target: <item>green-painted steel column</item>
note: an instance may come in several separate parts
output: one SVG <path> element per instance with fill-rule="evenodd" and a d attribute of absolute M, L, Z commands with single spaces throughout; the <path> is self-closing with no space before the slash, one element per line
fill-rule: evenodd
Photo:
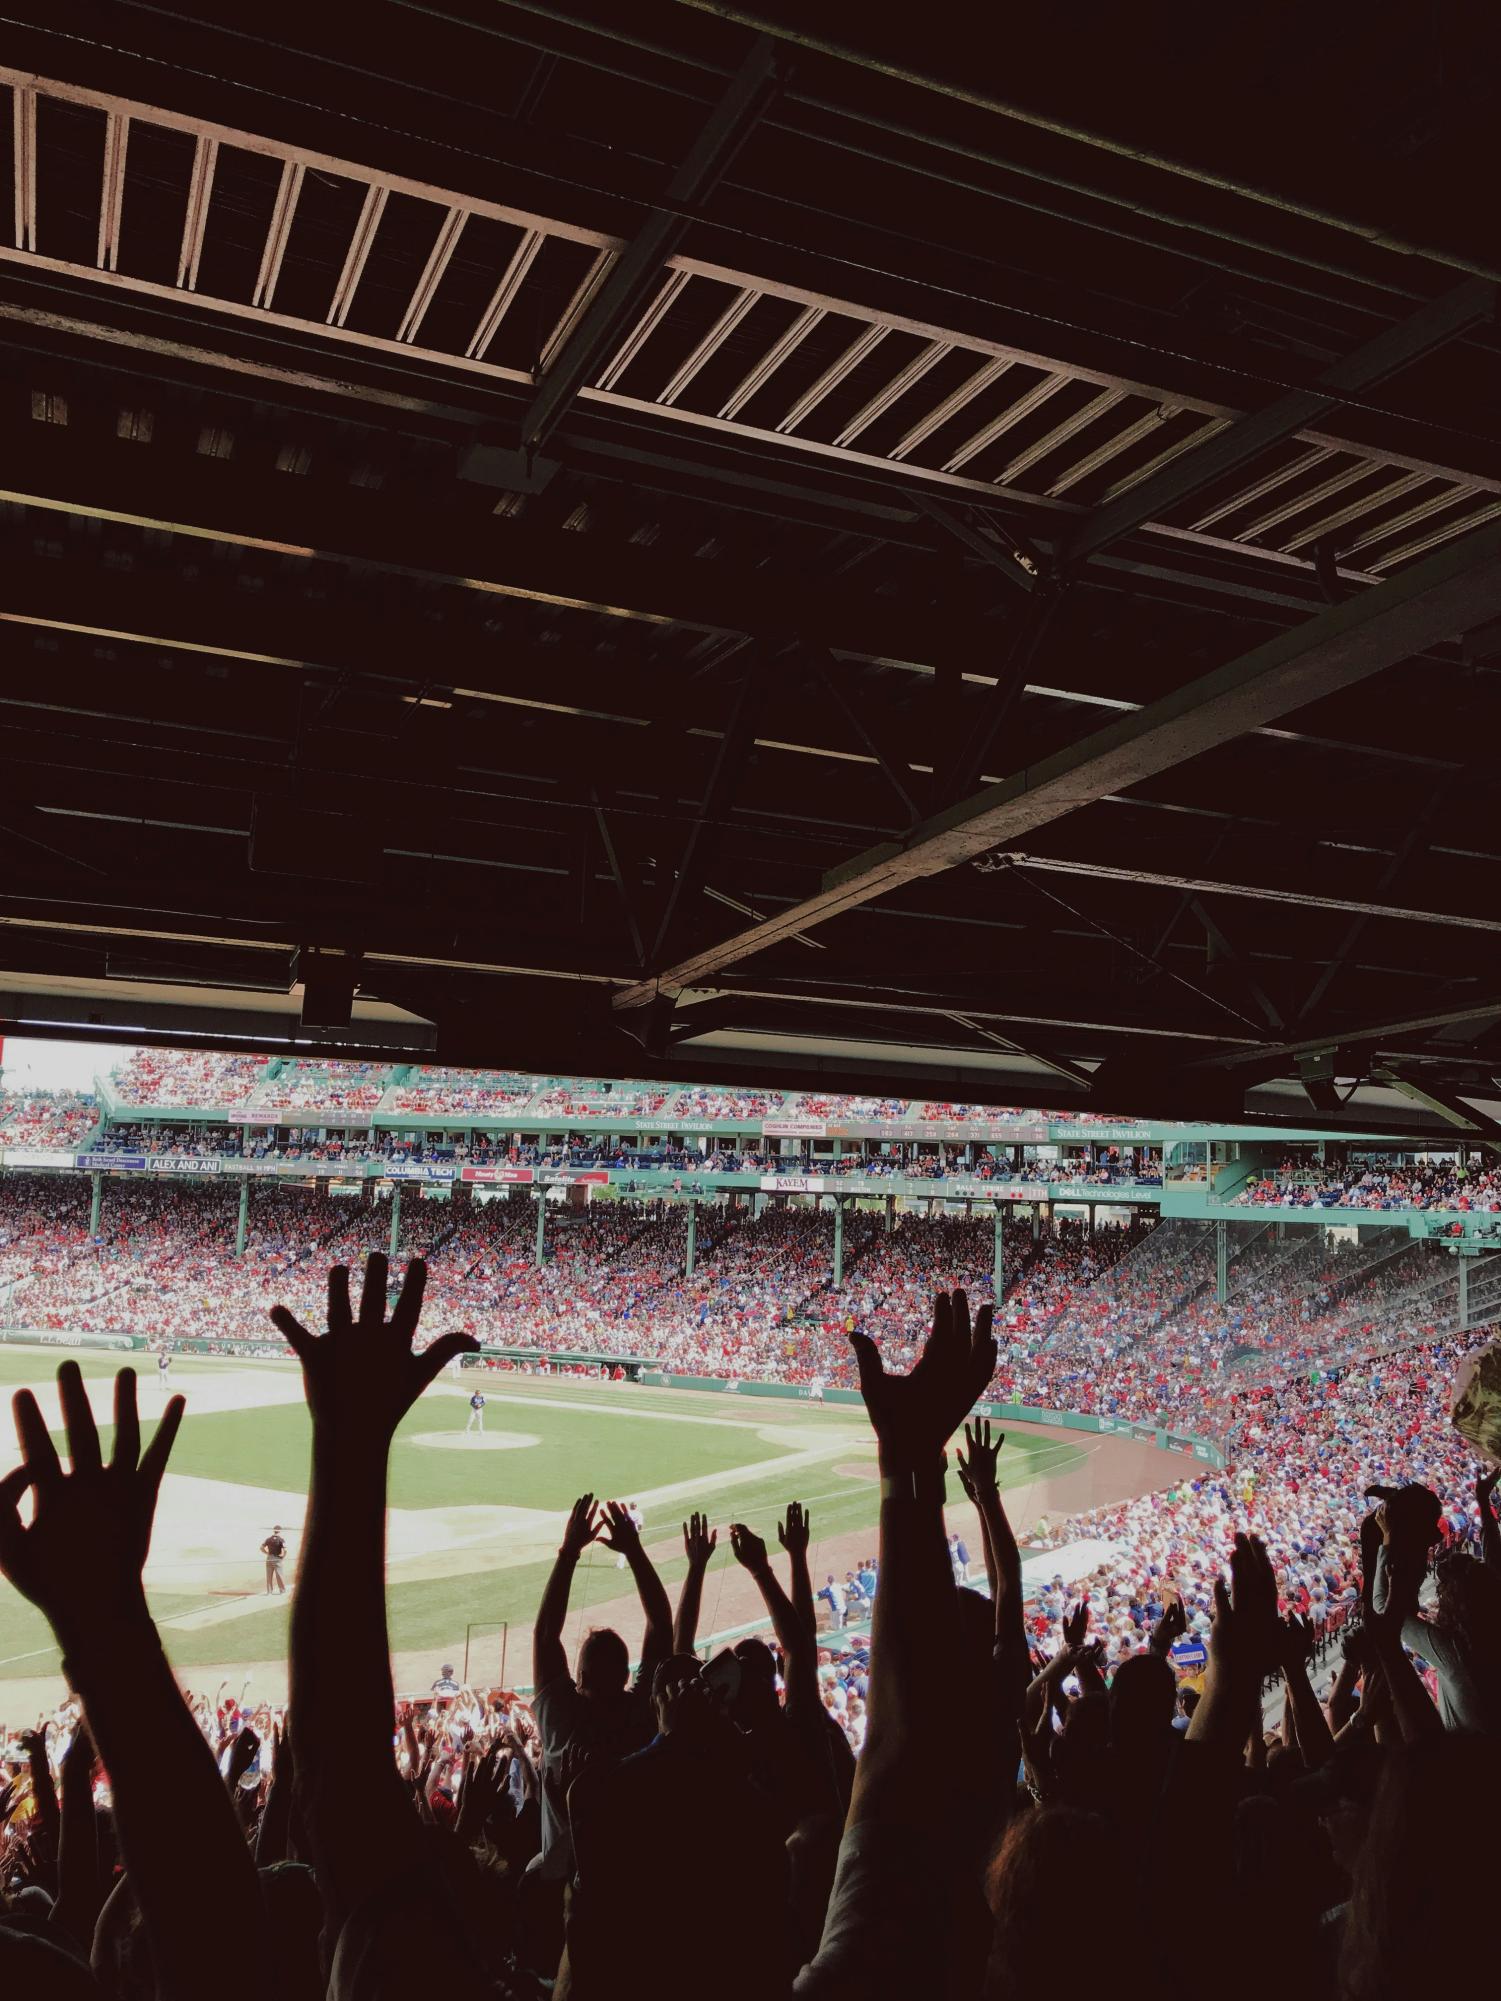
<path fill-rule="evenodd" d="M 696 1255 L 696 1230 L 697 1202 L 690 1202 L 687 1225 L 685 1276 L 690 1278 L 694 1275 Z"/>
<path fill-rule="evenodd" d="M 894 1233 L 896 1228 L 896 1198 L 893 1194 L 885 1197 L 885 1227 L 888 1234 Z"/>
<path fill-rule="evenodd" d="M 833 1268 L 833 1284 L 836 1291 L 842 1287 L 844 1262 L 844 1214 L 845 1204 L 843 1199 L 836 1198 L 835 1207 Z"/>
<path fill-rule="evenodd" d="M 1224 1304 L 1228 1296 L 1228 1242 L 1226 1221 L 1222 1218 L 1215 1221 L 1216 1297 L 1218 1303 Z"/>
<path fill-rule="evenodd" d="M 1469 1289 L 1469 1259 L 1462 1253 L 1458 1259 L 1458 1309 L 1460 1330 L 1464 1330 L 1468 1323 L 1469 1307 L 1468 1293 Z"/>
<path fill-rule="evenodd" d="M 91 1177 L 91 1190 L 90 1233 L 91 1237 L 98 1235 L 100 1222 L 102 1199 L 102 1175 L 96 1171 Z"/>
<path fill-rule="evenodd" d="M 1004 1296 L 1004 1212 L 1001 1204 L 996 1204 L 994 1213 L 993 1297 L 998 1301 Z"/>
<path fill-rule="evenodd" d="M 393 1261 L 397 1258 L 398 1252 L 401 1213 L 402 1185 L 399 1181 L 394 1184 L 391 1205 L 391 1222 L 389 1244 L 389 1258 Z"/>
<path fill-rule="evenodd" d="M 535 1253 L 535 1263 L 539 1268 L 546 1264 L 546 1205 L 545 1194 L 539 1189 L 536 1199 L 537 1213 L 537 1223 Z"/>
<path fill-rule="evenodd" d="M 242 1175 L 240 1181 L 238 1213 L 235 1248 L 235 1257 L 243 1257 L 247 1237 L 249 1190 L 249 1175 Z"/>

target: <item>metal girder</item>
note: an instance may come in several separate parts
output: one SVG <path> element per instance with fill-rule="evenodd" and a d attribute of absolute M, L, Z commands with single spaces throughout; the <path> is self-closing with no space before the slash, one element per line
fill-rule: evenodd
<path fill-rule="evenodd" d="M 646 1004 L 659 991 L 677 991 L 774 944 L 794 930 L 808 930 L 912 880 L 951 868 L 1110 794 L 1117 793 L 1303 706 L 1358 683 L 1418 651 L 1494 616 L 1501 607 L 1501 529 L 1489 527 L 1356 599 L 1340 604 L 1119 722 L 919 825 L 904 841 L 873 849 L 828 876 L 817 895 L 670 967 L 614 997 L 617 1009 Z"/>
<path fill-rule="evenodd" d="M 628 248 L 623 252 L 566 339 L 554 353 L 520 422 L 520 442 L 525 451 L 541 446 L 556 427 L 576 394 L 592 380 L 605 356 L 662 278 L 662 267 L 690 226 L 684 211 L 698 206 L 719 182 L 781 86 L 785 62 L 773 40 L 758 36 L 665 193 L 666 206 L 653 210 Z"/>
<path fill-rule="evenodd" d="M 670 883 L 652 949 L 652 959 L 660 958 L 674 937 L 684 893 L 699 884 L 697 858 L 706 825 L 719 818 L 729 805 L 755 747 L 757 717 L 769 691 L 768 682 L 776 670 L 771 662 L 760 668 L 754 656 L 748 660 L 715 754 L 698 812 L 693 817 L 681 856 Z"/>
<path fill-rule="evenodd" d="M 1189 907 L 1201 925 L 1212 948 L 1235 970 L 1249 995 L 1272 1029 L 1281 1030 L 1285 1024 L 1279 1011 L 1256 979 L 1243 955 L 1229 939 L 1216 919 L 1197 896 L 1192 896 Z"/>
<path fill-rule="evenodd" d="M 905 809 L 909 823 L 915 823 L 922 815 L 912 789 L 917 780 L 906 760 L 893 748 L 883 748 L 881 727 L 850 698 L 831 669 L 827 655 L 821 649 L 809 649 L 812 663 L 843 717 L 869 756 L 873 758 Z"/>
<path fill-rule="evenodd" d="M 923 666 L 972 667 L 981 629 L 942 628 L 927 614 L 821 581 L 770 593 L 762 572 L 660 556 L 643 547 L 596 548 L 581 536 L 549 535 L 435 504 L 403 509 L 373 490 L 341 487 L 336 508 L 314 482 L 211 465 L 201 458 L 144 463 L 138 447 L 127 443 L 87 444 L 50 426 L 46 440 L 12 434 L 0 470 L 0 499 L 87 518 L 108 519 L 275 555 L 367 565 L 390 574 L 651 624 L 680 623 L 716 633 L 796 635 L 842 654 Z"/>
<path fill-rule="evenodd" d="M 955 509 L 921 494 L 917 499 L 918 507 L 947 532 L 1025 591 L 1034 592 L 1041 578 L 1042 565 L 1036 555 L 1017 538 L 997 539 L 993 532 L 978 527 Z"/>
<path fill-rule="evenodd" d="M 1409 827 L 1378 879 L 1377 892 L 1383 895 L 1390 890 L 1410 861 L 1427 846 L 1431 821 L 1442 799 L 1449 794 L 1451 782 L 1447 777 L 1433 791 L 1425 807 Z M 1319 974 L 1297 1014 L 1300 1023 L 1314 1014 L 1339 972 L 1355 949 L 1368 921 L 1375 911 L 1357 911 L 1330 958 Z"/>
<path fill-rule="evenodd" d="M 636 914 L 634 901 L 624 875 L 609 824 L 596 792 L 593 796 L 593 808 L 596 825 L 614 885 L 625 917 L 636 962 L 644 967 L 646 961 L 645 946 Z"/>
<path fill-rule="evenodd" d="M 1294 1041 L 1265 1044 L 1189 1061 L 1194 1068 L 1235 1068 L 1247 1065 L 1292 1064 L 1299 1056 L 1319 1054 L 1334 1049 L 1376 1049 L 1436 1029 L 1463 1024 L 1489 1022 L 1501 1016 L 1501 997 L 1492 997 L 1487 1000 L 1439 1010 L 1391 1022 L 1343 1027 Z M 1462 1052 L 1448 1051 L 1451 1060 Z"/>
<path fill-rule="evenodd" d="M 1030 672 L 1058 614 L 1065 589 L 1050 583 L 1023 611 L 1004 664 L 974 728 L 967 730 L 953 765 L 953 784 L 947 795 L 950 800 L 968 796 L 980 782 L 997 739 L 1012 718 L 1028 682 Z"/>
<path fill-rule="evenodd" d="M 1411 362 L 1495 314 L 1498 290 L 1488 282 L 1471 279 L 1431 302 L 1332 366 L 1307 390 L 1291 392 L 1266 409 L 1244 416 L 1200 446 L 1097 510 L 1076 528 L 1065 544 L 1063 562 L 1079 564 L 1145 523 L 1160 519 L 1207 486 L 1248 464 L 1264 451 L 1307 428 L 1349 396 L 1366 391 Z"/>
<path fill-rule="evenodd" d="M 1492 933 L 1501 933 L 1501 917 L 1479 912 L 1446 911 L 1427 906 L 1400 906 L 1324 895 L 1311 889 L 1225 881 L 1122 866 L 1091 860 L 1042 857 L 1009 851 L 1004 858 L 1011 867 L 1026 871 L 1082 877 L 1123 884 L 1178 890 L 1184 896 L 1183 910 L 1199 895 L 1213 894 L 1355 916 Z M 1149 956 L 1159 958 L 1182 910 Z"/>
<path fill-rule="evenodd" d="M 1501 1139 L 1501 1123 L 1479 1110 L 1458 1094 L 1437 1083 L 1420 1082 L 1393 1069 L 1384 1066 L 1373 1072 L 1373 1081 L 1384 1083 L 1412 1102 L 1425 1106 L 1450 1125 L 1489 1140 Z"/>

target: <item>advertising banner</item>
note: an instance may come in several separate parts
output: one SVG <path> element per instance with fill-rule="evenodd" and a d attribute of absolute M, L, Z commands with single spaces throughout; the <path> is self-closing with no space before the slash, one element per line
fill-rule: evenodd
<path fill-rule="evenodd" d="M 277 1122 L 277 1114 L 269 1111 L 256 1110 L 233 1113 L 230 1119 L 234 1123 L 250 1127 L 274 1127 Z"/>
<path fill-rule="evenodd" d="M 825 1192 L 825 1177 L 800 1175 L 767 1175 L 760 1178 L 760 1188 L 767 1192 Z"/>
<path fill-rule="evenodd" d="M 148 1155 L 146 1162 L 148 1170 L 181 1174 L 218 1174 L 224 1171 L 225 1163 L 223 1156 L 200 1156 L 181 1154 Z"/>
<path fill-rule="evenodd" d="M 536 1176 L 542 1183 L 550 1185 L 608 1185 L 612 1176 L 609 1169 L 572 1169 L 564 1167 L 541 1168 Z"/>
<path fill-rule="evenodd" d="M 471 1165 L 461 1168 L 459 1179 L 467 1183 L 490 1184 L 526 1184 L 534 1181 L 534 1170 L 526 1167 Z"/>
<path fill-rule="evenodd" d="M 13 1168 L 73 1168 L 75 1156 L 68 1152 L 42 1149 L 10 1148 L 4 1151 L 3 1159 L 6 1166 Z"/>
<path fill-rule="evenodd" d="M 793 1137 L 826 1138 L 828 1129 L 826 1120 L 812 1117 L 767 1118 L 761 1122 L 761 1133 L 767 1137 Z"/>
<path fill-rule="evenodd" d="M 374 1171 L 380 1177 L 394 1180 L 445 1183 L 451 1182 L 455 1178 L 456 1168 L 452 1162 L 427 1163 L 393 1160 L 373 1163 Z"/>
<path fill-rule="evenodd" d="M 76 1167 L 88 1171 L 105 1171 L 138 1172 L 145 1171 L 146 1163 L 145 1156 L 109 1153 L 92 1153 L 75 1156 Z"/>

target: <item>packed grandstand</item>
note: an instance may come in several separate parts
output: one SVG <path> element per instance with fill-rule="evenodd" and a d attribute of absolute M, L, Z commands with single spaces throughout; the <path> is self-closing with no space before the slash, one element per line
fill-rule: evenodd
<path fill-rule="evenodd" d="M 1412 1415 L 1403 1437 L 1448 1478 L 1462 1459 L 1445 1423 L 1444 1392 L 1490 1288 L 1490 1261 L 1476 1259 L 1468 1308 L 1445 1247 L 1388 1221 L 1345 1231 L 1282 1219 L 1286 1208 L 1489 1206 L 1495 1175 L 1480 1161 L 1379 1151 L 1322 1162 L 1293 1154 L 1246 1178 L 1222 1225 L 1110 1201 L 1163 1186 L 1165 1146 L 1104 1140 L 1045 1145 L 1061 1115 L 946 1103 L 545 1079 L 514 1072 L 411 1069 L 138 1050 L 89 1096 L 1 1098 L 0 1142 L 26 1160 L 57 1149 L 56 1170 L 13 1168 L 0 1177 L 0 1315 L 9 1327 L 228 1351 L 280 1352 L 267 1312 L 274 1302 L 315 1317 L 327 1267 L 387 1247 L 396 1220 L 399 1257 L 427 1259 L 431 1324 L 473 1334 L 485 1369 L 656 1370 L 699 1378 L 794 1385 L 815 1396 L 856 1385 L 849 1335 L 870 1332 L 895 1368 L 915 1362 L 938 1290 L 996 1298 L 997 1365 L 987 1392 L 994 1403 L 1126 1421 L 1209 1441 L 1225 1464 L 1173 1490 L 1042 1531 L 1042 1543 L 1101 1539 L 1118 1552 L 1093 1579 L 1111 1648 L 1129 1645 L 1152 1577 L 1185 1579 L 1195 1620 L 1208 1623 L 1208 1584 L 1230 1515 L 1250 1514 L 1320 1612 L 1348 1592 L 1362 1487 L 1383 1472 L 1372 1412 L 1395 1399 Z M 556 1204 L 539 1222 L 538 1188 L 446 1185 L 392 1217 L 392 1180 L 338 1181 L 339 1170 L 401 1161 L 623 1172 L 605 1199 Z M 1028 1121 L 1028 1142 L 869 1140 L 817 1157 L 806 1150 L 817 1122 L 964 1122 Z M 801 1173 L 841 1187 L 932 1184 L 933 1195 L 849 1201 L 780 1185 Z M 732 1146 L 675 1130 L 674 1122 L 787 1127 Z M 309 1175 L 263 1180 L 199 1171 L 219 1164 L 307 1166 Z M 1003 1181 L 1013 1219 L 999 1254 L 994 1212 L 971 1197 Z M 1040 1637 L 1058 1610 L 1058 1590 L 1040 1590 L 1032 1610 Z M 368 1124 L 377 1110 L 438 1126 Z M 552 1135 L 518 1123 L 524 1116 L 567 1123 Z"/>
<path fill-rule="evenodd" d="M 358 1266 L 373 1250 L 427 1263 L 426 1326 L 475 1338 L 466 1369 L 791 1385 L 813 1398 L 857 1392 L 852 1335 L 875 1338 L 887 1370 L 910 1372 L 928 1339 L 937 1293 L 994 1301 L 995 1364 L 979 1395 L 992 1414 L 1076 1414 L 1177 1448 L 1181 1471 L 1168 1487 L 1029 1523 L 1019 1551 L 1023 1640 L 1041 1705 L 1020 1738 L 1028 1784 L 1039 1801 L 1071 1799 L 1090 1698 L 1170 1659 L 1190 1707 L 1223 1616 L 1215 1594 L 1232 1538 L 1256 1537 L 1275 1573 L 1277 1610 L 1321 1660 L 1362 1610 L 1371 1489 L 1421 1481 L 1442 1499 L 1435 1534 L 1454 1552 L 1484 1543 L 1488 1504 L 1450 1415 L 1456 1373 L 1501 1304 L 1501 1267 L 1477 1234 L 1462 1265 L 1427 1211 L 1452 1212 L 1466 1231 L 1493 1205 L 1494 1171 L 1462 1153 L 1305 1148 L 1275 1161 L 1202 1139 L 1183 1149 L 1185 1201 L 1173 1212 L 1170 1131 L 1080 1130 L 1058 1115 L 853 1097 L 602 1084 L 434 1068 L 418 1072 L 140 1051 L 92 1094 L 0 1096 L 0 1325 L 13 1338 L 263 1356 L 286 1353 L 270 1307 L 320 1323 L 330 1265 Z M 430 1696 L 397 1705 L 397 1767 L 424 1820 L 472 1841 L 489 1866 L 545 1882 L 559 1827 L 557 1725 L 543 1696 L 458 1685 L 445 1667 Z M 754 1550 L 735 1530 L 735 1553 L 756 1575 L 779 1640 L 787 1710 L 810 1702 L 847 1764 L 865 1751 L 877 1671 L 867 1627 L 888 1584 L 875 1547 L 826 1582 L 800 1643 Z M 223 1772 L 238 1775 L 263 1858 L 280 1856 L 287 1710 L 223 1688 L 188 1705 Z M 6 1828 L 5 1804 L 65 1788 L 80 1707 L 69 1695 L 42 1730 L 0 1742 L 0 1853 L 11 1885 L 52 1893 L 35 1818 Z M 950 1501 L 948 1547 L 956 1584 L 982 1587 L 997 1561 L 991 1527 L 967 1524 Z M 524 1925 L 497 1992 L 538 1995 L 557 1943 Z M 1456 1714 L 1453 1656 L 1404 1626 L 1432 1714 Z M 1328 1728 L 1354 1700 L 1353 1670 L 1328 1691 Z M 647 1607 L 650 1564 L 615 1525 Z M 679 1606 L 676 1645 L 692 1647 L 694 1620 Z"/>

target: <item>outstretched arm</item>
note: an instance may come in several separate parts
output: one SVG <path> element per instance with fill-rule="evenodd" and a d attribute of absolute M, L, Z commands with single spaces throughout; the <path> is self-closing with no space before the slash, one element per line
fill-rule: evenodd
<path fill-rule="evenodd" d="M 573 1576 L 584 1550 L 599 1536 L 594 1496 L 586 1493 L 574 1503 L 536 1618 L 533 1631 L 533 1687 L 538 1692 L 569 1672 L 562 1640 Z"/>
<path fill-rule="evenodd" d="M 25 1463 L 0 1482 L 0 1570 L 46 1614 L 64 1654 L 65 1672 L 83 1701 L 90 1732 L 110 1775 L 122 1855 L 151 1944 L 160 1996 L 195 2001 L 204 1993 L 262 2001 L 271 1977 L 263 1952 L 263 1927 L 255 1871 L 212 1755 L 177 1686 L 148 1610 L 141 1575 L 149 1545 L 159 1486 L 184 1407 L 181 1396 L 171 1400 L 145 1453 L 141 1452 L 134 1372 L 123 1369 L 116 1378 L 114 1451 L 107 1466 L 78 1364 L 68 1361 L 57 1373 L 72 1470 L 65 1476 L 41 1411 L 30 1391 L 19 1391 L 13 1405 Z M 29 1489 L 33 1496 L 33 1521 L 23 1527 L 17 1505 Z M 226 1936 L 237 1941 L 233 1955 L 222 1951 Z"/>
<path fill-rule="evenodd" d="M 943 1519 L 945 1447 L 990 1378 L 995 1362 L 991 1306 L 982 1306 L 972 1327 L 966 1295 L 937 1295 L 932 1333 L 914 1370 L 907 1377 L 888 1376 L 875 1343 L 865 1334 L 853 1335 L 862 1395 L 877 1438 L 881 1476 L 880 1583 L 874 1607 L 865 1747 L 858 1765 L 849 1824 L 888 1819 L 920 1825 L 943 1809 L 946 1783 L 941 1760 L 934 1759 L 925 1740 L 928 1721 L 953 1701 L 952 1663 L 959 1653 L 958 1606 Z"/>
<path fill-rule="evenodd" d="M 992 1434 L 988 1418 L 964 1425 L 966 1451 L 956 1455 L 960 1481 L 979 1511 L 984 1532 L 987 1567 L 995 1609 L 995 1637 L 1020 1659 L 1025 1660 L 1025 1633 L 1020 1552 L 1001 1499 L 998 1482 L 998 1459 L 1006 1434 Z"/>
<path fill-rule="evenodd" d="M 787 1715 L 800 1723 L 819 1711 L 816 1654 L 816 1623 L 812 1613 L 811 1578 L 808 1582 L 809 1611 L 800 1614 L 792 1596 L 784 1589 L 771 1564 L 765 1541 L 742 1523 L 734 1523 L 730 1529 L 732 1552 L 756 1583 L 771 1620 L 784 1659 Z M 804 1572 L 806 1573 L 807 1517 L 800 1505 L 793 1503 L 780 1531 L 784 1546 L 795 1550 L 800 1538 Z M 794 1554 L 794 1574 L 798 1563 Z"/>
<path fill-rule="evenodd" d="M 1264 1545 L 1257 1538 L 1237 1533 L 1230 1561 L 1230 1585 L 1217 1578 L 1214 1585 L 1215 1610 L 1208 1643 L 1209 1657 L 1203 1696 L 1188 1725 L 1187 1738 L 1239 1756 L 1252 1733 L 1260 1735 L 1259 1693 L 1263 1675 L 1275 1665 L 1279 1646 L 1276 1578 Z"/>
<path fill-rule="evenodd" d="M 1310 1683 L 1307 1670 L 1313 1651 L 1314 1639 L 1311 1621 L 1291 1616 L 1280 1625 L 1279 1663 L 1283 1672 L 1286 1694 L 1286 1720 L 1290 1720 L 1306 1768 L 1311 1772 L 1326 1762 L 1333 1752 L 1333 1735 L 1327 1718 Z"/>
<path fill-rule="evenodd" d="M 388 1459 L 392 1438 L 402 1417 L 449 1359 L 478 1345 L 468 1335 L 446 1334 L 420 1354 L 413 1351 L 426 1281 L 426 1265 L 414 1258 L 391 1316 L 387 1318 L 387 1259 L 370 1255 L 357 1317 L 351 1306 L 349 1270 L 337 1265 L 328 1276 L 327 1334 L 316 1338 L 282 1306 L 271 1315 L 301 1363 L 312 1424 L 312 1467 L 307 1521 L 292 1609 L 289 1723 L 316 1870 L 324 1898 L 326 1936 L 333 1938 L 358 1902 L 417 1863 L 418 1823 L 390 1755 L 394 1702 L 385 1606 L 385 1540 Z"/>
<path fill-rule="evenodd" d="M 692 1654 L 695 1649 L 704 1578 L 710 1557 L 717 1546 L 717 1531 L 709 1531 L 706 1515 L 695 1513 L 682 1526 L 687 1565 L 679 1598 L 673 1633 L 673 1651 L 681 1655 Z"/>
<path fill-rule="evenodd" d="M 671 1654 L 673 1626 L 672 1610 L 667 1592 L 642 1543 L 639 1532 L 626 1509 L 617 1502 L 606 1503 L 606 1520 L 601 1530 L 601 1539 L 614 1553 L 624 1556 L 633 1576 L 645 1618 L 645 1625 L 639 1678 L 648 1685 L 656 1666 Z"/>

